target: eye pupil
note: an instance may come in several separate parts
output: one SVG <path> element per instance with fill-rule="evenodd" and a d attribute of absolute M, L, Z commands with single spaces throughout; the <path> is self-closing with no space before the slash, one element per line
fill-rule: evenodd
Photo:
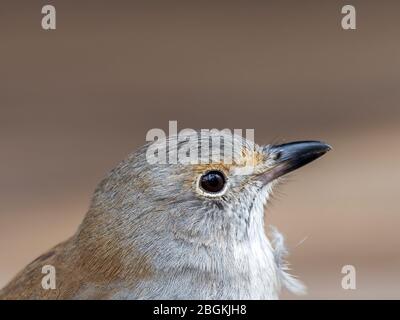
<path fill-rule="evenodd" d="M 225 178 L 223 174 L 221 172 L 217 171 L 209 171 L 200 178 L 200 185 L 202 189 L 208 192 L 215 193 L 219 192 L 224 188 L 225 184 Z"/>

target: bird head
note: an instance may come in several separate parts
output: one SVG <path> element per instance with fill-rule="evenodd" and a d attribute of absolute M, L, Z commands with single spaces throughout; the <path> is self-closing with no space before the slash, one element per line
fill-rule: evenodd
<path fill-rule="evenodd" d="M 109 221 L 117 220 L 116 226 L 123 237 L 146 238 L 149 242 L 170 239 L 200 244 L 210 244 L 216 241 L 232 240 L 239 241 L 251 237 L 255 230 L 263 230 L 264 222 L 263 218 L 264 206 L 274 186 L 280 177 L 320 157 L 331 148 L 327 144 L 316 141 L 305 141 L 276 145 L 259 146 L 237 135 L 229 134 L 223 131 L 205 133 L 193 132 L 186 134 L 183 139 L 172 136 L 159 140 L 157 144 L 148 144 L 131 155 L 113 170 L 100 184 L 93 199 L 91 211 L 107 213 Z M 167 161 L 159 161 L 149 160 L 149 153 L 154 154 L 155 149 L 158 155 L 163 155 Z M 144 237 L 142 233 L 149 233 L 148 238 Z"/>
<path fill-rule="evenodd" d="M 206 133 L 190 132 L 182 139 L 172 136 L 144 146 L 129 156 L 116 167 L 104 178 L 95 191 L 89 211 L 75 236 L 76 247 L 89 275 L 101 272 L 103 281 L 113 282 L 116 277 L 142 290 L 143 296 L 150 297 L 159 290 L 180 290 L 159 283 L 170 283 L 171 279 L 186 279 L 191 283 L 196 275 L 197 289 L 186 296 L 207 298 L 215 286 L 214 277 L 233 286 L 226 295 L 221 292 L 215 297 L 249 297 L 248 284 L 257 287 L 254 297 L 276 297 L 280 284 L 293 292 L 303 292 L 302 285 L 287 273 L 285 259 L 286 251 L 281 236 L 274 231 L 271 242 L 266 236 L 264 225 L 264 207 L 275 183 L 284 175 L 318 158 L 331 148 L 324 143 L 315 141 L 294 142 L 286 144 L 259 146 L 239 136 L 220 131 Z M 154 287 L 144 284 L 155 278 Z M 154 161 L 154 154 L 161 155 L 161 161 Z M 170 297 L 165 291 L 161 296 Z M 259 278 L 264 280 L 258 284 Z"/>

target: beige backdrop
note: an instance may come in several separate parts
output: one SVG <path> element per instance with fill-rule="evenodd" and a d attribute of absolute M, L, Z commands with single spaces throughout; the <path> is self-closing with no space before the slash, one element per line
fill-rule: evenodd
<path fill-rule="evenodd" d="M 293 271 L 308 285 L 309 293 L 305 298 L 400 298 L 400 212 L 399 207 L 400 121 L 400 25 L 398 1 L 350 1 L 357 8 L 357 31 L 343 31 L 340 26 L 342 1 L 218 1 L 179 2 L 171 1 L 50 1 L 57 9 L 57 28 L 54 32 L 41 30 L 41 7 L 46 1 L 3 1 L 0 7 L 0 287 L 4 285 L 16 272 L 42 252 L 72 234 L 85 214 L 93 190 L 101 177 L 131 151 L 143 143 L 148 129 L 157 127 L 167 129 L 168 120 L 178 120 L 178 128 L 254 128 L 257 143 L 303 139 L 320 139 L 328 142 L 335 148 L 326 157 L 290 175 L 289 182 L 279 188 L 276 198 L 266 212 L 266 221 L 275 225 L 287 235 Z M 355 265 L 357 272 L 357 290 L 347 291 L 341 288 L 341 267 L 347 264 Z"/>

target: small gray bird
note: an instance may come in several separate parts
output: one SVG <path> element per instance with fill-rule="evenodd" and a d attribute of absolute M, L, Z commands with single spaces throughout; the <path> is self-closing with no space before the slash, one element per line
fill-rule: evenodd
<path fill-rule="evenodd" d="M 0 299 L 277 299 L 281 288 L 286 287 L 295 293 L 303 290 L 302 284 L 288 273 L 285 260 L 286 250 L 283 244 L 283 238 L 275 229 L 269 240 L 264 231 L 264 207 L 279 177 L 314 160 L 331 149 L 327 144 L 315 141 L 304 141 L 277 145 L 257 146 L 239 136 L 227 137 L 227 133 L 222 132 L 205 135 L 192 134 L 187 141 L 198 146 L 215 138 L 225 139 L 223 146 L 240 142 L 241 148 L 234 148 L 234 159 L 230 164 L 223 161 L 208 161 L 211 155 L 222 154 L 222 146 L 211 146 L 206 160 L 202 154 L 198 163 L 149 163 L 147 156 L 148 144 L 131 155 L 110 172 L 96 189 L 89 210 L 75 235 L 36 259 L 17 275 L 0 293 Z M 56 289 L 43 289 L 42 284 L 42 268 L 46 265 L 54 266 Z M 174 151 L 169 147 L 166 153 Z"/>

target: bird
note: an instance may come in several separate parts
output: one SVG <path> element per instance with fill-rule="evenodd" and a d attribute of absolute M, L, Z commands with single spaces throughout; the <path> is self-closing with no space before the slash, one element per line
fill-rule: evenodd
<path fill-rule="evenodd" d="M 212 143 L 204 154 L 198 155 L 199 161 L 179 161 L 175 163 L 156 163 L 148 161 L 148 151 L 151 143 L 147 143 L 132 153 L 105 176 L 95 190 L 88 211 L 74 235 L 37 258 L 16 275 L 0 292 L 0 299 L 93 299 L 97 300 L 120 299 L 212 300 L 249 299 L 278 299 L 283 288 L 298 294 L 306 292 L 302 282 L 288 272 L 287 253 L 283 235 L 274 227 L 270 233 L 265 231 L 268 224 L 264 212 L 275 186 L 282 181 L 281 177 L 320 157 L 332 148 L 322 141 L 300 141 L 288 143 L 259 145 L 239 135 L 221 131 L 204 134 L 196 131 L 187 135 L 185 150 L 198 150 L 200 145 L 219 139 L 224 143 Z M 53 266 L 55 271 L 55 288 L 43 288 L 43 266 Z M 183 141 L 171 146 L 167 142 L 164 151 L 167 155 L 184 146 Z M 234 146 L 231 161 L 222 156 L 226 146 Z M 167 136 L 165 141 L 170 142 L 173 136 Z"/>

